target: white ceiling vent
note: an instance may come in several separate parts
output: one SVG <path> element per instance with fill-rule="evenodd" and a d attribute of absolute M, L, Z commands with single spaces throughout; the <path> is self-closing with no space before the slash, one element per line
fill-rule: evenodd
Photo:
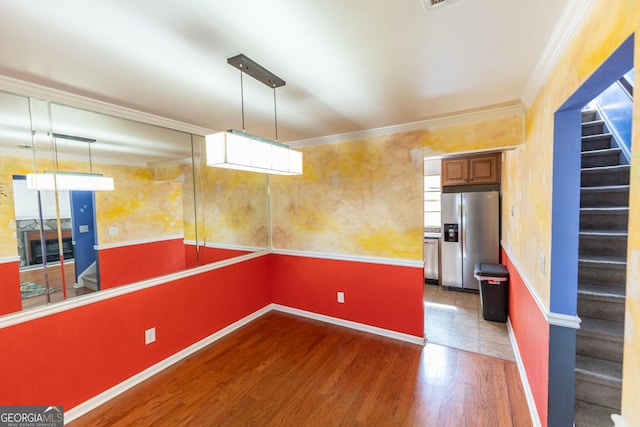
<path fill-rule="evenodd" d="M 438 8 L 440 7 L 448 4 L 456 0 L 423 0 L 426 9 L 431 9 Z"/>

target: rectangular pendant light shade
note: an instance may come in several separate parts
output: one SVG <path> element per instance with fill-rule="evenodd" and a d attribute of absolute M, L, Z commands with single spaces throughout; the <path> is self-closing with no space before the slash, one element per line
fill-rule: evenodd
<path fill-rule="evenodd" d="M 206 136 L 206 164 L 209 166 L 281 175 L 299 175 L 303 173 L 302 158 L 302 153 L 291 149 L 285 145 L 236 130 L 228 130 Z"/>
<path fill-rule="evenodd" d="M 103 176 L 99 174 L 59 172 L 55 172 L 55 179 L 53 173 L 31 173 L 26 175 L 27 185 L 27 189 L 42 190 L 57 190 L 80 191 L 114 191 L 114 185 L 113 178 Z"/>

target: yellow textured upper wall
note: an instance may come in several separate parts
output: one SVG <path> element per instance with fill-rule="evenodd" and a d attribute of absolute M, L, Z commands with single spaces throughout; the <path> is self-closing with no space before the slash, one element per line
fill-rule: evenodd
<path fill-rule="evenodd" d="M 13 175 L 25 175 L 33 170 L 33 162 L 29 159 L 0 156 L 0 182 L 4 196 L 0 196 L 0 258 L 5 257 L 18 257 L 15 213 L 14 209 L 13 184 Z"/>
<path fill-rule="evenodd" d="M 269 201 L 266 174 L 209 167 L 204 167 L 201 172 L 202 178 L 202 192 L 196 199 L 196 203 L 202 203 L 204 220 L 203 232 L 206 243 L 254 248 L 267 248 L 269 244 Z"/>
<path fill-rule="evenodd" d="M 183 212 L 181 183 L 170 181 L 155 181 L 152 170 L 143 167 L 113 166 L 94 164 L 93 171 L 114 178 L 115 191 L 109 192 L 96 192 L 96 225 L 99 245 L 139 240 L 160 238 L 170 235 L 183 235 Z M 17 256 L 16 229 L 12 180 L 13 175 L 24 175 L 34 171 L 32 159 L 3 156 L 0 159 L 0 180 L 7 195 L 0 200 L 0 257 Z M 87 172 L 86 162 L 60 161 L 57 169 L 72 172 Z M 41 171 L 53 169 L 50 161 L 39 159 L 37 168 Z M 109 226 L 115 226 L 118 230 L 116 235 L 108 235 Z"/>
<path fill-rule="evenodd" d="M 152 170 L 147 168 L 126 166 L 97 165 L 93 167 L 97 172 L 114 178 L 115 191 L 109 192 L 95 192 L 98 245 L 102 245 L 160 238 L 178 235 L 182 236 L 184 232 L 182 196 L 182 184 L 178 181 L 156 181 Z M 113 235 L 109 234 L 109 227 L 117 227 L 117 234 Z"/>
<path fill-rule="evenodd" d="M 483 122 L 471 123 L 458 126 L 410 132 L 346 142 L 304 148 L 304 175 L 297 177 L 271 177 L 271 187 L 273 248 L 280 249 L 369 256 L 397 259 L 423 260 L 423 157 L 447 153 L 495 149 L 517 145 L 523 141 L 523 117 L 510 117 Z"/>

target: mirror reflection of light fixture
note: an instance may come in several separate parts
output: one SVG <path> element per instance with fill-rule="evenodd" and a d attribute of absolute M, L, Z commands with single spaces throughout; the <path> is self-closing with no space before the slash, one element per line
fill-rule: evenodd
<path fill-rule="evenodd" d="M 56 139 L 60 138 L 88 143 L 89 155 L 90 173 L 72 172 L 64 172 L 60 171 L 39 173 L 31 173 L 26 175 L 27 188 L 35 190 L 55 190 L 80 191 L 114 191 L 114 182 L 112 177 L 106 177 L 100 174 L 94 174 L 92 168 L 91 145 L 89 145 L 97 140 L 68 135 L 53 133 L 55 155 L 57 164 L 57 144 Z"/>
<path fill-rule="evenodd" d="M 228 59 L 228 63 L 240 70 L 241 84 L 242 118 L 243 131 L 229 130 L 212 134 L 206 136 L 206 165 L 215 167 L 283 175 L 302 175 L 302 153 L 291 149 L 286 145 L 277 142 L 277 117 L 275 89 L 287 83 L 242 54 Z M 274 89 L 274 109 L 276 141 L 271 140 L 249 134 L 244 131 L 244 112 L 243 85 L 242 78 L 244 72 L 268 86 Z"/>

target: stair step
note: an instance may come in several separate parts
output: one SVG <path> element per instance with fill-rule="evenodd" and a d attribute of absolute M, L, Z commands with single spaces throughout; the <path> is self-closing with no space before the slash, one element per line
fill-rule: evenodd
<path fill-rule="evenodd" d="M 93 273 L 83 276 L 83 281 L 84 287 L 97 291 L 98 289 L 98 279 L 96 273 Z"/>
<path fill-rule="evenodd" d="M 624 286 L 626 282 L 626 259 L 619 257 L 601 257 L 585 256 L 578 259 L 578 283 L 596 283 L 601 285 L 614 286 Z"/>
<path fill-rule="evenodd" d="M 582 122 L 582 135 L 585 136 L 599 134 L 604 134 L 604 120 L 595 120 L 588 122 Z"/>
<path fill-rule="evenodd" d="M 581 187 L 580 193 L 580 207 L 616 207 L 627 207 L 629 203 L 629 185 L 614 185 L 610 186 Z"/>
<path fill-rule="evenodd" d="M 598 284 L 578 283 L 578 293 L 584 297 L 587 298 L 610 302 L 624 302 L 626 295 L 626 289 L 622 286 L 617 287 Z"/>
<path fill-rule="evenodd" d="M 627 230 L 629 220 L 628 215 L 629 207 L 609 207 L 599 208 L 589 207 L 587 208 L 580 208 L 580 230 L 584 231 L 595 230 Z"/>
<path fill-rule="evenodd" d="M 599 231 L 591 230 L 589 231 L 581 231 L 579 234 L 579 255 L 584 256 L 605 256 L 607 255 L 621 257 L 626 257 L 628 234 L 625 230 Z"/>
<path fill-rule="evenodd" d="M 591 110 L 583 110 L 582 113 L 582 123 L 588 122 L 592 122 L 596 120 L 597 120 L 597 110 L 593 109 Z"/>
<path fill-rule="evenodd" d="M 607 166 L 587 168 L 581 169 L 581 187 L 587 187 L 615 185 L 629 185 L 630 179 L 629 180 L 630 165 L 618 165 L 616 166 Z"/>
<path fill-rule="evenodd" d="M 624 323 L 613 321 L 580 316 L 581 320 L 580 328 L 577 332 L 576 341 L 576 353 L 582 355 L 588 356 L 621 363 L 623 359 Z"/>
<path fill-rule="evenodd" d="M 587 151 L 583 151 L 581 157 L 581 167 L 584 168 L 598 167 L 619 165 L 621 150 L 620 148 L 610 148 L 606 149 Z"/>
<path fill-rule="evenodd" d="M 612 139 L 613 135 L 610 133 L 603 133 L 605 134 L 595 135 L 582 136 L 581 141 L 581 151 L 590 151 L 611 148 L 612 144 Z"/>
<path fill-rule="evenodd" d="M 576 386 L 576 399 L 582 401 L 599 405 L 611 408 L 615 411 L 619 411 L 621 404 L 622 368 L 622 364 L 620 363 L 582 355 L 576 355 L 576 366 L 575 370 Z"/>
<path fill-rule="evenodd" d="M 624 322 L 625 316 L 625 300 L 616 300 L 604 301 L 592 295 L 588 295 L 578 294 L 578 300 L 577 313 L 581 318 L 585 317 L 608 321 L 620 322 L 620 323 Z"/>
<path fill-rule="evenodd" d="M 575 427 L 613 427 L 614 424 L 610 415 L 617 412 L 605 407 L 588 403 L 582 401 L 576 400 L 575 405 L 574 421 Z"/>
<path fill-rule="evenodd" d="M 578 283 L 578 295 L 577 310 L 580 317 L 605 321 L 617 322 L 624 323 L 625 315 L 626 291 L 625 286 L 617 286 L 598 284 L 590 284 Z"/>

